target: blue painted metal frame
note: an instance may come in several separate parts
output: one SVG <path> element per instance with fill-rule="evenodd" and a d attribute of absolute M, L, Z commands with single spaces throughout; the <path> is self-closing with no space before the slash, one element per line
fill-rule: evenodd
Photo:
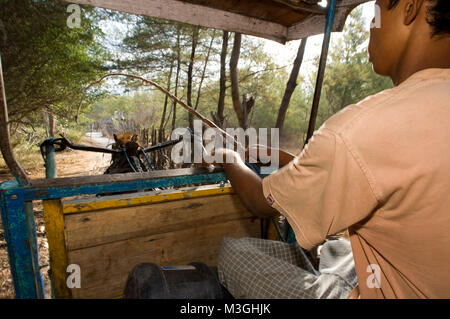
<path fill-rule="evenodd" d="M 4 229 L 14 286 L 15 288 L 16 298 L 44 298 L 43 283 L 39 267 L 39 261 L 36 235 L 33 211 L 31 202 L 25 201 L 24 192 L 20 191 L 10 195 L 7 190 L 3 188 L 3 184 L 0 184 L 0 206 L 2 221 Z"/>
<path fill-rule="evenodd" d="M 48 140 L 44 141 L 45 145 L 45 147 L 44 145 L 46 157 L 45 155 L 45 166 L 46 178 L 55 178 L 57 177 L 56 164 L 55 153 L 55 149 L 53 145 L 54 139 L 55 138 L 51 137 Z"/>
<path fill-rule="evenodd" d="M 111 184 L 51 187 L 47 188 L 45 192 L 34 189 L 29 186 L 22 186 L 16 181 L 8 181 L 0 184 L 0 202 L 1 216 L 4 228 L 14 285 L 16 293 L 16 298 L 44 298 L 42 279 L 39 269 L 37 242 L 31 200 L 55 199 L 86 194 L 110 193 L 174 186 L 176 187 L 200 183 L 218 183 L 228 180 L 223 172 L 218 172 L 188 176 L 178 176 L 156 179 L 150 179 L 135 181 L 129 181 Z"/>

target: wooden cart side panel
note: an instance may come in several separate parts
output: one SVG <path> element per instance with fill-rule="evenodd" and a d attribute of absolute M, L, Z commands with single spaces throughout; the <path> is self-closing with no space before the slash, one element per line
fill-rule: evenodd
<path fill-rule="evenodd" d="M 203 262 L 209 265 L 216 265 L 223 237 L 258 237 L 260 230 L 259 220 L 252 218 L 245 218 L 180 230 L 124 240 L 68 252 L 69 262 L 79 265 L 81 270 L 81 289 L 72 289 L 72 293 L 75 298 L 111 298 L 120 297 L 124 288 L 127 277 L 132 268 L 136 265 L 143 262 L 151 262 L 163 265 L 184 265 L 193 262 Z"/>
<path fill-rule="evenodd" d="M 56 297 L 89 298 L 121 298 L 128 274 L 135 265 L 144 262 L 152 262 L 163 265 L 180 265 L 195 262 L 203 262 L 209 265 L 216 265 L 223 237 L 260 237 L 260 220 L 256 218 L 244 207 L 231 187 L 206 186 L 194 189 L 169 191 L 163 194 L 131 194 L 112 197 L 85 199 L 64 202 L 56 201 L 46 201 L 45 207 L 51 257 L 52 270 L 56 272 L 55 293 Z M 68 289 L 65 281 L 67 277 L 66 268 L 69 263 L 80 266 L 81 288 Z"/>
<path fill-rule="evenodd" d="M 66 246 L 69 251 L 96 246 L 127 239 L 175 231 L 215 223 L 219 223 L 237 219 L 248 218 L 252 216 L 242 204 L 236 195 L 226 194 L 228 195 L 218 195 L 210 197 L 196 198 L 146 205 L 107 210 L 65 215 Z"/>
<path fill-rule="evenodd" d="M 56 298 L 71 298 L 72 294 L 66 283 L 66 271 L 68 264 L 68 260 L 67 256 L 64 226 L 64 218 L 61 200 L 57 199 L 55 200 L 44 200 L 43 203 L 44 218 L 49 249 L 49 253 L 51 268 L 53 289 Z"/>

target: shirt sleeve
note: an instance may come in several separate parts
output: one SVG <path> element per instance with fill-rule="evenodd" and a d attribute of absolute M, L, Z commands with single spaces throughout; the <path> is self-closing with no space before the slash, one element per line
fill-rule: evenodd
<path fill-rule="evenodd" d="M 285 216 L 293 229 L 299 244 L 306 249 L 311 249 L 324 241 L 328 235 L 334 234 L 347 228 L 363 220 L 372 213 L 377 205 L 377 201 L 364 172 L 365 168 L 362 162 L 353 156 L 343 139 L 335 132 L 323 126 L 315 133 L 298 157 L 287 165 L 263 179 L 263 192 L 269 204 Z"/>

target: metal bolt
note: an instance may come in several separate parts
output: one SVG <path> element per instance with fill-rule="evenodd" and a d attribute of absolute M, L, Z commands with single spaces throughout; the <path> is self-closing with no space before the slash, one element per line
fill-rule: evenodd
<path fill-rule="evenodd" d="M 10 199 L 11 197 L 11 200 L 17 200 L 18 198 L 18 196 L 16 195 L 11 195 Z"/>

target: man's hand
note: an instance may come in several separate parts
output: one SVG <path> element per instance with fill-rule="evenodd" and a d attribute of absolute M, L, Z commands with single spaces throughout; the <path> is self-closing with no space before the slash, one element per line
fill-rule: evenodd
<path fill-rule="evenodd" d="M 246 149 L 245 154 L 245 161 L 248 162 L 255 163 L 259 162 L 259 150 L 265 148 L 263 149 L 268 149 L 270 152 L 270 149 L 263 145 L 257 144 L 253 145 L 251 145 Z"/>
<path fill-rule="evenodd" d="M 223 165 L 227 160 L 226 158 L 228 153 L 228 155 L 230 159 L 229 161 L 230 163 L 235 161 L 234 157 L 235 153 L 234 151 L 224 148 L 214 149 L 212 153 L 208 153 L 204 147 L 203 146 L 203 151 L 202 162 L 201 166 L 204 167 L 216 166 L 223 167 Z M 207 162 L 205 159 L 205 155 L 213 158 L 212 163 L 211 161 Z"/>

